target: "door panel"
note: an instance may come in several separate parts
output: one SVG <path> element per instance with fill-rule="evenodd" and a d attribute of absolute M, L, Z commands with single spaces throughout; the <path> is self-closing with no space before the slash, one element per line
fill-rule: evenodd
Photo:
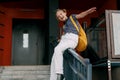
<path fill-rule="evenodd" d="M 12 55 L 13 53 L 12 58 L 13 56 L 12 60 L 12 64 L 15 65 L 34 65 L 43 64 L 43 57 L 45 52 L 44 47 L 45 49 L 45 39 L 44 41 L 45 37 L 44 28 L 41 27 L 43 27 L 42 24 L 38 25 L 40 23 L 32 22 L 17 22 L 19 23 L 14 23 L 13 30 L 13 46 Z M 24 41 L 24 40 L 27 40 L 28 41 L 28 45 L 27 49 L 25 46 L 25 48 L 23 47 Z M 23 34 L 28 34 L 28 39 L 24 39 Z M 27 42 L 25 41 L 25 45 Z"/>

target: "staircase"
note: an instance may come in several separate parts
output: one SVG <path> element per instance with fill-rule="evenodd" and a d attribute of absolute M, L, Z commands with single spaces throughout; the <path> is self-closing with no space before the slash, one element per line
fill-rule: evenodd
<path fill-rule="evenodd" d="M 1 71 L 0 72 L 0 80 L 49 80 L 50 72 L 50 66 L 48 65 L 41 65 L 37 66 L 8 66 L 0 67 Z"/>

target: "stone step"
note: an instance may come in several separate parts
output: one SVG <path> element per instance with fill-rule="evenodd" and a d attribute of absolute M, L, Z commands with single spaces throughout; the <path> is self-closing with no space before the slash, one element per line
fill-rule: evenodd
<path fill-rule="evenodd" d="M 47 75 L 45 74 L 49 75 L 50 71 L 36 71 L 32 70 L 28 71 L 22 71 L 24 70 L 20 71 L 3 71 L 1 75 L 28 75 L 26 74 L 34 75 L 32 74 L 39 75 Z"/>
<path fill-rule="evenodd" d="M 36 66 L 5 66 L 1 68 L 3 69 L 2 72 L 0 74 L 0 80 L 49 80 L 49 75 L 50 77 L 49 73 L 50 75 L 50 66 L 48 65 L 40 65 Z"/>
<path fill-rule="evenodd" d="M 49 80 L 49 75 L 16 75 L 18 76 L 14 75 L 8 75 L 6 76 L 2 76 L 1 75 L 0 80 L 3 79 L 28 79 L 30 80 L 33 79 L 31 80 L 36 79 L 43 80 L 44 79 Z"/>
<path fill-rule="evenodd" d="M 37 66 L 4 66 L 3 69 L 6 70 L 51 70 L 49 68 L 51 67 L 48 65 L 39 65 Z"/>

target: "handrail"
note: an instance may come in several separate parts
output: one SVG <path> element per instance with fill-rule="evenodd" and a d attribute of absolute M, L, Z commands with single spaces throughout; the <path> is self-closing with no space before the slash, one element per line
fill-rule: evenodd
<path fill-rule="evenodd" d="M 67 49 L 64 53 L 64 75 L 66 80 L 92 80 L 92 65 L 89 63 L 89 59 L 85 59 L 79 55 L 72 49 L 68 48 L 70 49 Z"/>

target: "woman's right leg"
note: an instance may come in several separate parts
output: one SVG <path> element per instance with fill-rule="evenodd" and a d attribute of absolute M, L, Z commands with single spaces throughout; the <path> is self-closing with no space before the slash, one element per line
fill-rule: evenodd
<path fill-rule="evenodd" d="M 50 80 L 57 80 L 57 74 L 63 74 L 63 55 L 64 51 L 68 48 L 75 48 L 77 46 L 77 42 L 73 41 L 76 40 L 78 40 L 78 36 L 74 35 L 76 36 L 71 35 L 67 35 L 63 37 L 62 38 L 59 44 L 55 47 L 53 56 L 51 64 L 51 73 Z M 71 38 L 74 40 L 69 39 Z"/>

